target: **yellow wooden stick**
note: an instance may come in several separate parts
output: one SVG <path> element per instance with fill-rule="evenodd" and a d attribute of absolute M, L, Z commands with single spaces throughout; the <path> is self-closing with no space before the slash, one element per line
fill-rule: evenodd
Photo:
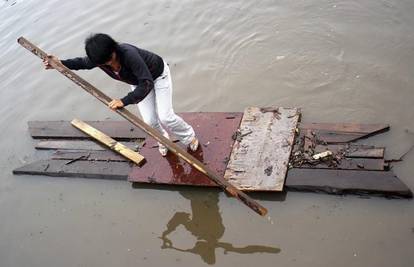
<path fill-rule="evenodd" d="M 118 142 L 109 136 L 100 131 L 86 123 L 78 119 L 72 119 L 71 124 L 86 134 L 108 147 L 112 150 L 122 155 L 128 159 L 139 165 L 141 165 L 145 162 L 145 158 L 143 156 L 127 147 L 121 143 Z"/>

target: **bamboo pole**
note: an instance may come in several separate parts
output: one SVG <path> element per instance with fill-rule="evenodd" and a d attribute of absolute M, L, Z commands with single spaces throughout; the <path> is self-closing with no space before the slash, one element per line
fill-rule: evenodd
<path fill-rule="evenodd" d="M 187 162 L 195 168 L 207 176 L 230 195 L 237 198 L 249 207 L 262 216 L 267 215 L 267 210 L 257 202 L 251 198 L 246 194 L 239 190 L 202 163 L 182 148 L 172 142 L 150 126 L 144 122 L 125 108 L 121 108 L 114 111 L 129 121 L 136 126 L 141 128 L 145 132 L 151 136 L 156 140 L 167 147 L 172 152 Z M 19 37 L 17 42 L 35 55 L 42 59 L 48 59 L 50 65 L 55 69 L 106 105 L 108 105 L 112 99 L 101 91 L 79 76 L 59 62 L 49 58 L 46 53 L 23 37 Z"/>

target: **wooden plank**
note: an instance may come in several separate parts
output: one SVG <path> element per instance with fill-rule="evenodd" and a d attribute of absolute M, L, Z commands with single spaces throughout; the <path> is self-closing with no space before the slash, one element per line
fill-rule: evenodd
<path fill-rule="evenodd" d="M 46 141 L 42 141 L 38 142 L 35 146 L 36 149 L 47 150 L 58 150 L 56 149 L 63 150 L 95 150 L 97 151 L 108 150 L 108 148 L 106 148 L 102 145 L 98 143 L 93 141 L 75 140 L 50 140 Z M 126 142 L 123 144 L 131 149 L 135 149 L 139 145 L 133 142 Z"/>
<path fill-rule="evenodd" d="M 70 121 L 29 121 L 28 124 L 30 135 L 35 139 L 59 138 L 88 139 L 92 139 L 90 136 L 75 128 L 71 125 Z M 141 129 L 125 121 L 86 121 L 86 123 L 110 136 L 115 139 L 120 141 L 140 139 L 144 139 L 148 136 Z"/>
<path fill-rule="evenodd" d="M 73 177 L 84 178 L 105 179 L 126 180 L 131 168 L 130 164 L 126 162 L 114 162 L 92 161 L 77 161 L 73 162 L 66 160 L 41 160 L 21 167 L 13 170 L 14 174 L 43 175 L 57 177 Z"/>
<path fill-rule="evenodd" d="M 332 194 L 357 194 L 364 195 L 368 194 L 373 195 L 378 195 L 390 197 L 397 197 L 412 198 L 412 193 L 410 189 L 396 177 L 392 171 L 374 171 L 338 170 L 304 169 L 298 169 L 294 168 L 289 170 L 285 185 L 288 190 L 297 191 L 322 192 Z"/>
<path fill-rule="evenodd" d="M 312 130 L 318 141 L 321 142 L 329 144 L 346 143 L 352 142 L 365 137 L 368 135 L 364 133 L 354 133 L 336 132 L 317 130 Z"/>
<path fill-rule="evenodd" d="M 314 153 L 319 153 L 328 150 L 332 151 L 334 153 L 340 153 L 349 158 L 384 158 L 385 148 L 383 147 L 377 147 L 365 145 L 351 145 L 348 144 L 344 145 L 316 145 L 314 149 Z"/>
<path fill-rule="evenodd" d="M 300 130 L 307 133 L 310 132 L 315 135 L 317 140 L 321 142 L 330 144 L 341 143 L 346 143 L 358 140 L 359 139 L 368 137 L 388 130 L 390 125 L 384 124 L 367 124 L 345 123 L 300 123 L 299 126 Z"/>
<path fill-rule="evenodd" d="M 245 110 L 241 124 L 239 138 L 236 138 L 227 168 L 224 177 L 238 188 L 245 190 L 278 191 L 282 191 L 290 155 L 292 148 L 295 131 L 300 114 L 299 110 L 295 108 L 286 108 L 262 109 L 255 107 L 250 107 Z"/>
<path fill-rule="evenodd" d="M 296 168 L 301 168 L 322 169 L 327 169 L 350 170 L 378 170 L 376 171 L 384 170 L 385 164 L 384 159 L 372 158 L 342 158 L 338 163 L 330 160 L 325 162 L 321 162 L 317 164 L 304 163 L 299 166 L 293 166 Z"/>
<path fill-rule="evenodd" d="M 198 170 L 206 175 L 231 196 L 236 198 L 260 215 L 263 216 L 267 214 L 267 210 L 256 201 L 235 187 L 230 183 L 203 164 L 185 150 L 172 142 L 157 131 L 148 125 L 135 115 L 126 109 L 125 108 L 121 108 L 114 111 L 120 115 L 164 145 L 173 153 L 181 158 Z M 111 98 L 66 67 L 59 61 L 52 58 L 46 53 L 23 37 L 19 37 L 17 42 L 26 49 L 43 60 L 47 60 L 49 65 L 103 103 L 106 107 L 113 100 Z"/>
<path fill-rule="evenodd" d="M 116 152 L 140 166 L 145 162 L 145 158 L 140 154 L 130 149 L 121 143 L 118 142 L 112 138 L 100 131 L 93 127 L 78 119 L 72 119 L 71 124 L 80 130 L 89 135 L 98 141 L 112 150 Z"/>
<path fill-rule="evenodd" d="M 351 133 L 357 133 L 372 134 L 378 132 L 384 131 L 389 129 L 389 124 L 371 124 L 349 123 L 305 123 L 301 122 L 299 125 L 299 128 L 304 129 L 322 130 L 325 131 Z"/>
<path fill-rule="evenodd" d="M 298 127 L 303 130 L 316 131 L 324 138 L 328 141 L 334 143 L 351 141 L 376 133 L 388 130 L 390 125 L 384 124 L 367 124 L 345 123 L 300 123 Z M 29 121 L 29 131 L 32 137 L 36 139 L 58 138 L 90 139 L 89 136 L 71 126 L 69 121 Z M 85 122 L 98 129 L 117 140 L 126 140 L 143 139 L 148 136 L 142 130 L 126 121 L 87 121 Z M 185 116 L 186 113 L 180 113 L 180 116 Z"/>
<path fill-rule="evenodd" d="M 51 159 L 73 160 L 77 160 L 102 161 L 129 161 L 129 160 L 122 156 L 112 151 L 106 150 L 108 151 L 92 151 L 94 150 L 86 151 L 72 151 L 58 150 L 52 155 Z"/>
<path fill-rule="evenodd" d="M 73 127 L 69 121 L 28 121 L 30 135 L 35 139 L 92 139 L 91 137 L 79 130 Z M 119 121 L 108 120 L 104 121 L 84 121 L 87 123 L 110 136 L 116 140 L 121 141 L 133 141 L 137 139 L 144 139 L 148 137 L 148 135 L 136 126 L 127 121 Z M 204 114 L 208 116 L 215 116 L 220 113 L 222 113 L 228 121 L 240 116 L 244 113 L 240 112 L 184 112 L 177 114 L 185 119 L 186 118 L 201 116 L 200 114 Z"/>
<path fill-rule="evenodd" d="M 413 195 L 410 189 L 403 183 L 390 171 L 372 171 L 368 172 L 364 171 L 348 171 L 332 170 L 310 169 L 298 169 L 294 168 L 289 170 L 285 185 L 286 190 L 336 194 L 347 194 L 370 195 L 393 197 L 412 198 Z M 131 170 L 131 166 L 126 162 L 79 161 L 66 164 L 71 161 L 63 160 L 41 160 L 13 170 L 13 174 L 26 175 L 42 175 L 56 177 L 66 177 L 125 180 Z M 198 186 L 211 186 L 218 187 L 205 177 L 208 184 L 198 183 L 198 180 L 187 180 L 187 184 Z M 161 180 L 148 178 L 145 183 L 163 183 Z"/>

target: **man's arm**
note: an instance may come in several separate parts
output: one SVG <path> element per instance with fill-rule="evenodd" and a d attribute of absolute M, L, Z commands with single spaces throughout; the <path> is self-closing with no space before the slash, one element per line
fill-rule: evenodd
<path fill-rule="evenodd" d="M 61 63 L 68 68 L 72 70 L 91 69 L 92 69 L 98 66 L 92 62 L 88 57 L 78 57 L 71 59 L 61 60 Z"/>
<path fill-rule="evenodd" d="M 124 105 L 124 106 L 132 104 L 135 104 L 143 100 L 154 87 L 154 84 L 152 80 L 139 80 L 138 84 L 133 91 L 130 92 L 124 97 L 121 100 Z"/>

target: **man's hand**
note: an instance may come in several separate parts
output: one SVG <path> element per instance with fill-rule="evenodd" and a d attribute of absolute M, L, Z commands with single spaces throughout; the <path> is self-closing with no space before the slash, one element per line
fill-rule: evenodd
<path fill-rule="evenodd" d="M 108 104 L 109 108 L 113 109 L 111 110 L 116 110 L 116 109 L 124 107 L 124 106 L 123 102 L 119 99 L 115 99 L 113 100 Z"/>
<path fill-rule="evenodd" d="M 43 62 L 45 69 L 53 69 L 53 68 L 50 64 L 49 62 L 52 60 L 54 60 L 60 62 L 60 61 L 56 56 L 52 55 L 48 55 L 47 58 L 44 59 Z"/>

